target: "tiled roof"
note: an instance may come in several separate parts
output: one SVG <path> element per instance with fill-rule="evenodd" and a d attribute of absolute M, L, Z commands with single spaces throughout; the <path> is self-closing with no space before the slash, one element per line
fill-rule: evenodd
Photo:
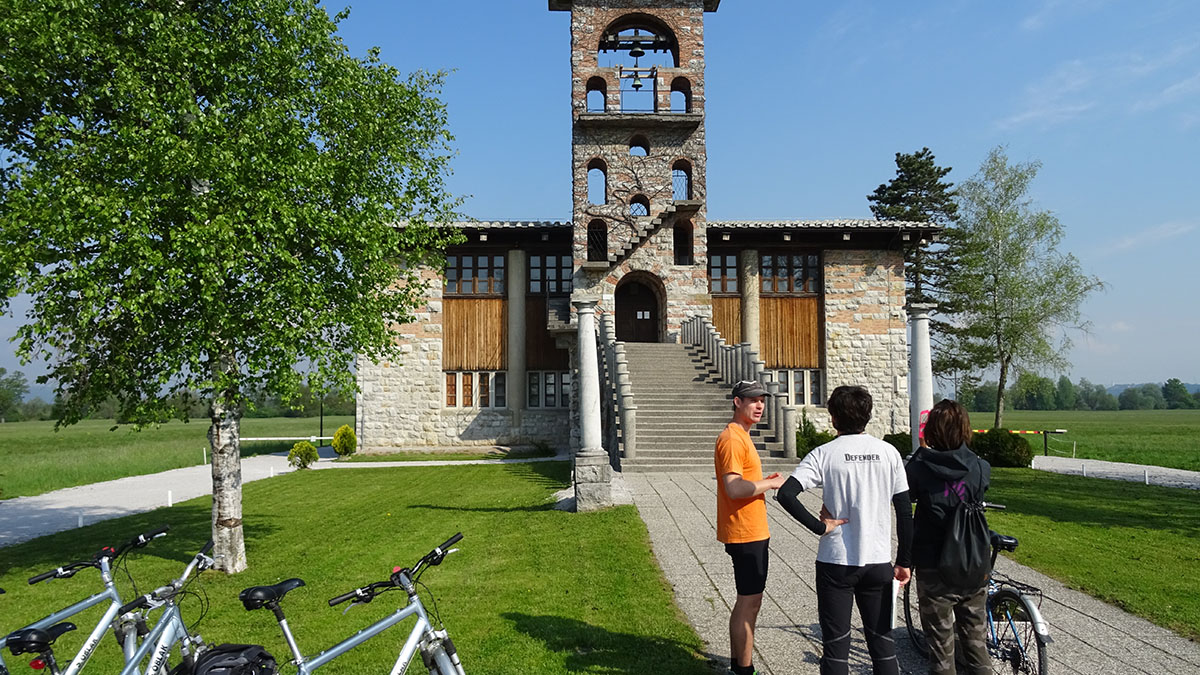
<path fill-rule="evenodd" d="M 536 229 L 559 228 L 572 228 L 572 222 L 552 221 L 457 221 L 448 223 L 444 226 L 462 229 Z"/>
<path fill-rule="evenodd" d="M 942 229 L 938 226 L 925 222 L 903 221 L 889 221 L 858 219 L 838 219 L 836 220 L 791 220 L 769 221 L 707 221 L 706 226 L 710 229 L 823 229 L 837 230 L 858 229 Z"/>

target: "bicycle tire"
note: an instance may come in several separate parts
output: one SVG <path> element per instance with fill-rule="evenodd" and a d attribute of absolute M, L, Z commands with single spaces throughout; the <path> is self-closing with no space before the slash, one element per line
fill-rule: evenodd
<path fill-rule="evenodd" d="M 1037 615 L 1036 609 L 1029 598 L 1010 588 L 1000 588 L 990 600 L 988 610 L 992 624 L 988 638 L 988 649 L 992 659 L 993 670 L 996 675 L 1049 675 L 1049 661 L 1045 637 L 1036 631 L 1030 618 Z"/>
<path fill-rule="evenodd" d="M 915 589 L 915 576 L 905 585 L 903 597 L 905 623 L 910 640 L 914 647 L 921 657 L 927 660 L 929 656 L 929 648 L 921 627 L 918 606 L 918 599 Z"/>

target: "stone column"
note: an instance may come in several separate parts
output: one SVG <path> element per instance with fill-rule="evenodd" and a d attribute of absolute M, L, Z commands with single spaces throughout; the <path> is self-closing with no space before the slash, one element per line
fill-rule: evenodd
<path fill-rule="evenodd" d="M 780 440 L 783 435 L 783 429 L 782 410 L 783 406 L 779 390 L 780 385 L 776 380 L 770 379 L 765 385 L 770 396 L 767 401 L 769 427 L 775 439 Z"/>
<path fill-rule="evenodd" d="M 919 432 L 921 419 L 933 406 L 933 389 L 930 346 L 928 311 L 936 305 L 925 303 L 915 303 L 908 306 L 913 339 L 910 368 L 911 395 L 910 406 L 910 431 L 912 438 L 912 447 L 914 452 L 919 445 Z"/>
<path fill-rule="evenodd" d="M 581 436 L 581 447 L 575 457 L 575 477 L 576 511 L 588 511 L 612 505 L 611 486 L 611 469 L 608 456 L 602 446 L 599 401 L 600 389 L 596 351 L 596 332 L 594 314 L 596 299 L 572 301 L 577 311 L 578 324 L 577 333 L 577 352 L 579 356 L 579 405 Z"/>
<path fill-rule="evenodd" d="M 759 254 L 757 250 L 750 249 L 739 252 L 739 280 L 741 315 L 741 342 L 749 343 L 749 349 L 757 353 L 761 351 L 760 330 L 760 317 L 759 313 L 761 284 Z"/>
<path fill-rule="evenodd" d="M 527 255 L 524 250 L 509 250 L 506 261 L 508 278 L 507 285 L 507 341 L 506 345 L 507 361 L 507 405 L 512 414 L 513 432 L 519 432 L 522 424 L 522 412 L 526 406 L 526 315 Z"/>
<path fill-rule="evenodd" d="M 797 408 L 793 406 L 787 406 L 783 408 L 783 438 L 785 453 L 785 457 L 794 458 L 797 454 L 798 412 Z"/>

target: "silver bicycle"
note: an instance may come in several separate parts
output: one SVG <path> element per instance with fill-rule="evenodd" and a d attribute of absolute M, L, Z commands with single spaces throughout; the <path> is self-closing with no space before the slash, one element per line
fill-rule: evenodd
<path fill-rule="evenodd" d="M 137 634 L 146 630 L 142 618 L 122 608 L 123 601 L 115 585 L 112 572 L 130 551 L 144 547 L 152 540 L 165 535 L 169 528 L 163 527 L 138 535 L 118 548 L 104 547 L 89 560 L 73 562 L 30 578 L 29 584 L 36 584 L 43 581 L 70 578 L 83 569 L 98 569 L 106 589 L 0 638 L 0 648 L 7 647 L 13 655 L 28 653 L 36 655 L 31 665 L 38 669 L 44 669 L 51 675 L 77 675 L 90 659 L 106 631 L 113 629 L 127 661 L 136 649 Z M 77 626 L 66 619 L 108 600 L 109 606 L 67 667 L 60 670 L 53 652 L 53 643 L 65 633 L 76 630 Z M 0 675 L 8 675 L 8 669 L 0 652 Z"/>
<path fill-rule="evenodd" d="M 411 568 L 396 568 L 387 580 L 371 583 L 329 600 L 329 605 L 334 606 L 349 601 L 358 604 L 368 603 L 385 592 L 401 590 L 407 594 L 408 604 L 386 617 L 357 632 L 352 636 L 310 658 L 303 655 L 286 621 L 280 602 L 288 592 L 304 585 L 303 579 L 294 578 L 269 586 L 258 586 L 243 590 L 239 596 L 247 610 L 267 608 L 273 611 L 294 658 L 293 663 L 298 669 L 298 675 L 309 675 L 319 668 L 394 625 L 414 615 L 416 620 L 391 670 L 391 675 L 406 674 L 415 654 L 420 653 L 424 666 L 431 675 L 465 675 L 456 650 L 439 616 L 435 613 L 436 629 L 419 597 L 416 588 L 422 573 L 430 567 L 440 565 L 447 555 L 457 551 L 452 546 L 463 537 L 458 533 L 424 556 Z"/>

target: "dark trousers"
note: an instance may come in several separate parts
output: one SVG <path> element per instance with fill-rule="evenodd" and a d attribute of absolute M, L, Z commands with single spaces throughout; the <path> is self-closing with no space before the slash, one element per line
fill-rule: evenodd
<path fill-rule="evenodd" d="M 852 607 L 856 602 L 860 614 L 875 675 L 898 675 L 898 668 L 891 631 L 893 565 L 886 563 L 857 567 L 816 562 L 816 585 L 819 621 L 823 638 L 823 653 L 820 663 L 820 675 L 845 675 L 849 671 L 848 662 L 850 648 Z"/>
<path fill-rule="evenodd" d="M 964 666 L 965 671 L 971 675 L 990 675 L 992 669 L 986 643 L 987 636 L 986 585 L 966 592 L 949 587 L 942 580 L 936 569 L 921 568 L 916 575 L 916 589 L 919 599 L 919 610 L 922 627 L 930 650 L 930 672 L 934 675 L 956 675 L 956 661 Z"/>

